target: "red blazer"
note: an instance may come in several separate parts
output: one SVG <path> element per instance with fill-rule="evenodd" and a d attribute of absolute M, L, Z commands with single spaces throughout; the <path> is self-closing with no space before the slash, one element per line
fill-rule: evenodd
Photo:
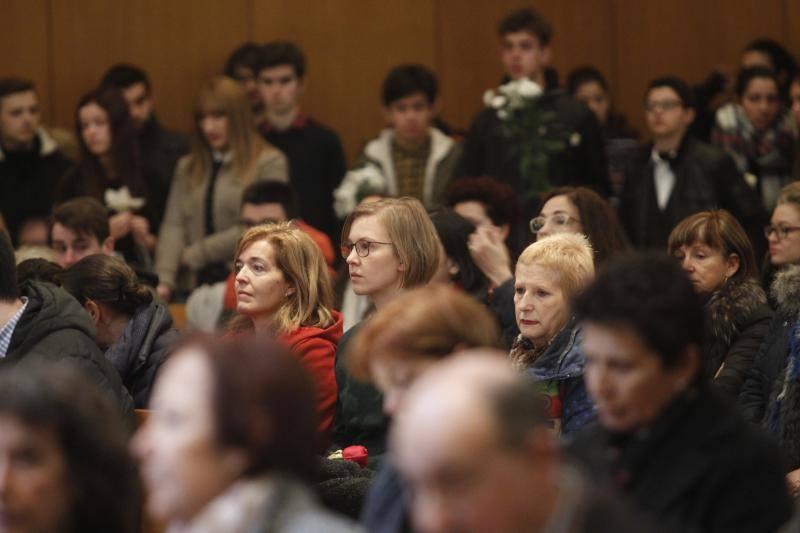
<path fill-rule="evenodd" d="M 314 382 L 316 393 L 316 404 L 320 422 L 318 432 L 329 442 L 332 429 L 337 400 L 337 386 L 334 367 L 336 349 L 343 332 L 343 319 L 339 312 L 333 311 L 334 323 L 327 328 L 309 327 L 301 327 L 291 332 L 277 336 L 278 341 L 286 345 L 304 366 L 311 376 Z"/>

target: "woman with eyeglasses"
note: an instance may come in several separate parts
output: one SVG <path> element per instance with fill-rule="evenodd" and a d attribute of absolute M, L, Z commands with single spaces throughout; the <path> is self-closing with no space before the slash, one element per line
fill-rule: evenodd
<path fill-rule="evenodd" d="M 562 187 L 553 190 L 543 198 L 539 215 L 530 221 L 530 228 L 537 240 L 556 233 L 582 233 L 588 238 L 594 252 L 595 266 L 599 266 L 612 256 L 630 249 L 629 242 L 614 210 L 609 203 L 592 190 L 584 187 Z"/>
<path fill-rule="evenodd" d="M 420 200 L 405 197 L 397 199 L 388 198 L 360 204 L 345 220 L 342 232 L 342 255 L 346 261 L 353 290 L 356 294 L 368 296 L 375 309 L 379 311 L 410 288 L 427 284 L 437 271 L 440 254 L 436 231 Z M 347 347 L 350 340 L 361 328 L 363 321 L 347 331 L 341 339 L 336 354 L 336 380 L 338 388 L 338 400 L 334 440 L 336 445 L 343 448 L 352 445 L 366 446 L 371 460 L 384 453 L 388 422 L 382 410 L 383 398 L 373 386 L 356 381 L 347 371 Z"/>
<path fill-rule="evenodd" d="M 530 229 L 536 240 L 559 233 L 578 233 L 586 236 L 593 250 L 595 267 L 599 267 L 611 257 L 630 249 L 630 244 L 615 212 L 609 203 L 592 190 L 582 187 L 561 187 L 553 190 L 542 199 L 542 206 L 538 215 L 529 224 Z M 508 347 L 519 332 L 513 317 L 513 300 L 514 282 L 511 270 L 507 267 L 503 270 L 502 265 L 505 260 L 502 256 L 501 249 L 492 254 L 482 253 L 481 257 L 494 257 L 493 261 L 480 261 L 478 256 L 472 255 L 481 268 L 496 285 L 491 302 L 491 308 L 500 321 L 505 342 Z M 471 249 L 476 245 L 471 241 Z"/>
<path fill-rule="evenodd" d="M 769 210 L 774 207 L 781 187 L 792 180 L 793 153 L 795 134 L 791 116 L 785 108 L 781 100 L 779 80 L 773 70 L 767 67 L 758 66 L 741 69 L 736 82 L 737 102 L 721 107 L 716 114 L 716 124 L 712 132 L 712 143 L 725 149 L 734 159 L 739 169 L 760 191 L 764 208 Z"/>
<path fill-rule="evenodd" d="M 334 369 L 335 352 L 342 333 L 342 316 L 333 309 L 333 296 L 328 269 L 320 249 L 310 236 L 291 222 L 255 226 L 244 233 L 238 243 L 234 262 L 237 316 L 230 322 L 231 331 L 252 331 L 260 335 L 273 336 L 293 353 L 304 366 L 314 380 L 320 435 L 329 443 L 336 407 L 337 391 Z"/>
<path fill-rule="evenodd" d="M 777 200 L 777 204 L 771 218 L 771 224 L 764 229 L 769 241 L 769 258 L 772 266 L 778 268 L 770 287 L 770 295 L 774 302 L 775 312 L 767 334 L 756 355 L 753 366 L 742 388 L 739 400 L 746 418 L 752 422 L 760 425 L 778 441 L 784 453 L 784 459 L 789 471 L 788 481 L 795 496 L 800 495 L 800 182 L 795 182 L 783 188 Z"/>
<path fill-rule="evenodd" d="M 731 214 L 724 210 L 699 212 L 686 218 L 673 229 L 668 239 L 668 253 L 677 259 L 691 281 L 695 291 L 704 303 L 707 321 L 706 331 L 702 351 L 703 376 L 734 398 L 739 394 L 743 382 L 752 365 L 754 356 L 766 334 L 772 314 L 765 294 L 758 280 L 758 271 L 753 248 L 743 228 Z"/>

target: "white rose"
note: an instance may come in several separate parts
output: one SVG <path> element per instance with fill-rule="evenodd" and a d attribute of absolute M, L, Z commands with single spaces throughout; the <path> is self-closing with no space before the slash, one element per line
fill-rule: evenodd
<path fill-rule="evenodd" d="M 504 84 L 499 87 L 499 92 L 506 95 L 510 95 L 517 92 L 517 82 L 513 80 Z"/>
<path fill-rule="evenodd" d="M 509 116 L 509 112 L 507 110 L 503 109 L 499 109 L 497 112 L 497 116 L 502 120 L 506 120 Z"/>
<path fill-rule="evenodd" d="M 484 104 L 488 107 L 492 107 L 492 101 L 495 96 L 495 94 L 494 90 L 490 89 L 484 92 L 483 99 Z"/>
<path fill-rule="evenodd" d="M 490 106 L 496 109 L 503 108 L 507 104 L 508 100 L 505 96 L 501 95 L 496 95 L 491 99 Z"/>
<path fill-rule="evenodd" d="M 511 110 L 518 109 L 525 107 L 526 101 L 519 92 L 515 91 L 509 93 L 508 98 L 509 101 L 508 106 Z"/>
<path fill-rule="evenodd" d="M 517 91 L 522 97 L 527 98 L 534 98 L 540 96 L 543 92 L 543 91 L 540 85 L 526 78 L 518 80 Z"/>

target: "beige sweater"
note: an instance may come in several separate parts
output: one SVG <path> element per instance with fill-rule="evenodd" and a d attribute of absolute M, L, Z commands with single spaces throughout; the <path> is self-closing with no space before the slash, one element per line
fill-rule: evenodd
<path fill-rule="evenodd" d="M 196 271 L 208 264 L 223 261 L 232 261 L 236 243 L 242 231 L 239 222 L 241 195 L 246 186 L 233 175 L 229 156 L 224 160 L 218 173 L 213 192 L 213 214 L 216 233 L 206 236 L 204 215 L 205 205 L 205 194 L 209 177 L 199 184 L 192 184 L 189 171 L 192 155 L 186 155 L 178 162 L 171 187 L 164 217 L 160 230 L 156 252 L 155 269 L 160 281 L 174 288 L 191 289 L 194 285 Z M 270 145 L 258 157 L 254 180 L 288 182 L 288 163 L 283 153 Z M 180 260 L 184 251 L 188 269 L 180 269 Z"/>

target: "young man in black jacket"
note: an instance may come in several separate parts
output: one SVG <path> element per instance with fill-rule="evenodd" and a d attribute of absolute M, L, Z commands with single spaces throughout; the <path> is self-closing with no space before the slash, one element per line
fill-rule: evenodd
<path fill-rule="evenodd" d="M 340 183 L 345 173 L 345 160 L 340 139 L 335 132 L 302 112 L 300 108 L 300 101 L 304 88 L 306 63 L 303 53 L 293 42 L 271 42 L 264 46 L 257 70 L 258 83 L 265 109 L 265 118 L 258 127 L 267 141 L 274 145 L 286 155 L 289 163 L 290 183 L 298 200 L 300 218 L 327 234 L 334 244 L 338 244 L 340 224 L 333 210 L 333 192 Z"/>
<path fill-rule="evenodd" d="M 565 147 L 556 153 L 549 155 L 548 178 L 551 186 L 556 187 L 569 185 L 590 187 L 606 197 L 610 192 L 602 131 L 593 113 L 584 105 L 573 99 L 557 87 L 554 72 L 549 67 L 551 55 L 550 41 L 553 29 L 541 15 L 531 8 L 509 13 L 499 24 L 498 31 L 502 45 L 501 58 L 507 81 L 527 78 L 540 85 L 545 92 L 539 97 L 542 109 L 555 115 L 551 129 L 564 132 Z M 488 107 L 478 113 L 472 124 L 467 138 L 460 176 L 476 176 L 489 175 L 507 183 L 523 194 L 519 165 L 519 156 L 514 154 L 512 141 L 503 135 L 496 110 Z M 537 208 L 534 202 L 527 202 L 526 215 L 534 216 Z"/>
<path fill-rule="evenodd" d="M 38 234 L 46 239 L 46 221 L 50 214 L 53 202 L 52 192 L 58 181 L 71 164 L 68 158 L 61 152 L 57 143 L 40 125 L 41 110 L 33 82 L 18 78 L 0 79 L 0 213 L 5 222 L 13 243 L 17 246 L 21 244 L 43 244 L 36 238 Z"/>

